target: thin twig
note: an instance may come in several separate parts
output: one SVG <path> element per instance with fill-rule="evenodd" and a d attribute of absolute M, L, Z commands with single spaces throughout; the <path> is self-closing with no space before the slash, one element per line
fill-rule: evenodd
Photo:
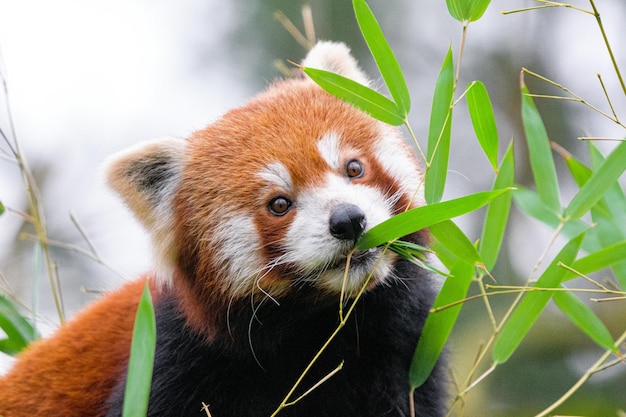
<path fill-rule="evenodd" d="M 558 265 L 563 268 L 575 274 L 575 275 L 584 279 L 593 285 L 597 287 L 605 292 L 610 293 L 614 290 L 611 290 L 588 276 L 561 262 L 559 262 Z"/>
<path fill-rule="evenodd" d="M 404 125 L 406 128 L 412 140 L 415 144 L 420 156 L 426 165 L 428 165 L 428 162 L 426 156 L 423 151 L 409 123 L 407 118 L 405 121 Z"/>
<path fill-rule="evenodd" d="M 597 73 L 596 74 L 596 75 L 600 83 L 601 87 L 603 91 L 615 120 L 619 119 L 613 105 L 608 93 L 608 92 L 602 78 L 601 74 Z"/>
<path fill-rule="evenodd" d="M 281 10 L 274 12 L 273 16 L 277 20 L 300 45 L 300 46 L 306 50 L 310 50 L 312 46 L 307 38 L 291 21 Z"/>
<path fill-rule="evenodd" d="M 290 406 L 294 405 L 312 392 L 332 377 L 336 374 L 343 369 L 344 361 L 342 361 L 336 368 L 321 379 L 314 385 L 305 392 L 300 396 L 294 400 L 290 402 L 285 404 L 286 406 Z"/>
<path fill-rule="evenodd" d="M 92 243 L 86 232 L 72 211 L 69 215 L 70 219 L 81 235 L 86 243 L 88 245 L 91 252 L 96 258 L 101 259 L 101 258 L 98 252 L 95 247 Z"/>
<path fill-rule="evenodd" d="M 594 0 L 589 0 L 591 6 L 599 28 L 601 32 L 605 45 L 609 53 L 611 61 L 613 65 L 616 74 L 618 78 L 623 91 L 626 96 L 626 84 L 623 78 L 607 36 L 601 18 L 600 14 L 595 4 Z"/>
<path fill-rule="evenodd" d="M 622 142 L 626 140 L 626 139 L 622 138 L 618 138 L 600 137 L 579 137 L 576 139 L 583 141 L 589 141 L 587 140 L 594 141 L 611 141 Z"/>
<path fill-rule="evenodd" d="M 201 411 L 204 411 L 206 413 L 207 417 L 212 417 L 210 412 L 209 409 L 208 404 L 202 402 L 202 406 Z"/>
<path fill-rule="evenodd" d="M 482 374 L 470 385 L 462 392 L 458 395 L 463 396 L 467 394 L 467 393 L 481 382 L 496 369 L 497 365 L 498 364 L 494 364 Z"/>
<path fill-rule="evenodd" d="M 350 306 L 345 314 L 341 313 L 339 314 L 343 316 L 335 329 L 305 368 L 275 411 L 271 415 L 271 417 L 275 417 L 277 415 L 285 408 L 295 403 L 291 399 L 291 398 L 309 372 L 340 332 L 343 328 L 354 311 L 359 301 L 367 288 L 380 261 L 388 249 L 390 243 L 388 243 L 383 250 L 380 256 L 369 274 L 351 303 Z M 349 255 L 346 264 L 346 271 L 348 269 L 350 256 Z M 343 308 L 340 303 L 341 312 Z"/>
<path fill-rule="evenodd" d="M 489 319 L 492 325 L 494 332 L 497 328 L 497 324 L 493 310 L 490 304 L 488 299 L 486 290 L 484 285 L 482 279 L 479 279 L 478 282 L 479 288 L 485 304 Z"/>
<path fill-rule="evenodd" d="M 455 91 L 459 80 L 462 60 L 465 47 L 465 44 L 467 36 L 467 31 L 469 23 L 469 22 L 463 22 L 461 41 L 460 45 L 457 63 L 457 70 L 455 76 Z"/>
<path fill-rule="evenodd" d="M 116 268 L 111 264 L 99 256 L 98 252 L 93 252 L 89 250 L 86 250 L 77 246 L 52 239 L 46 239 L 45 242 L 46 245 L 55 247 L 80 254 L 103 266 L 123 279 L 128 280 L 129 278 L 126 274 Z M 26 233 L 23 233 L 18 236 L 22 239 L 38 242 L 40 237 Z"/>
<path fill-rule="evenodd" d="M 47 239 L 47 230 L 43 207 L 41 205 L 41 196 L 34 177 L 30 168 L 26 160 L 20 150 L 10 105 L 8 85 L 4 74 L 0 72 L 0 76 L 4 92 L 9 127 L 10 131 L 8 136 L 2 129 L 2 136 L 9 146 L 14 155 L 19 168 L 26 191 L 30 216 L 32 217 L 37 236 L 37 240 L 41 248 L 54 302 L 60 321 L 63 322 L 65 318 L 58 282 L 58 277 L 56 272 L 56 268 L 51 258 L 49 249 L 46 243 Z M 9 135 L 13 140 L 12 144 Z"/>
<path fill-rule="evenodd" d="M 617 297 L 608 297 L 600 299 L 594 298 L 590 298 L 591 301 L 596 302 L 607 302 L 620 301 L 624 301 L 626 300 L 626 296 L 621 296 Z"/>
<path fill-rule="evenodd" d="M 544 5 L 525 8 L 517 9 L 509 11 L 502 11 L 501 14 L 505 15 L 523 12 L 536 10 L 550 8 L 555 8 L 559 7 L 573 9 L 587 14 L 594 15 L 592 11 L 587 10 L 571 5 L 571 4 L 555 2 L 547 0 L 534 0 L 538 3 L 542 3 Z"/>
<path fill-rule="evenodd" d="M 308 41 L 309 45 L 309 50 L 316 42 L 316 35 L 314 26 L 314 22 L 310 5 L 306 4 L 302 6 L 302 16 L 305 35 Z"/>
<path fill-rule="evenodd" d="M 574 101 L 582 104 L 612 121 L 626 130 L 626 126 L 618 118 L 612 116 L 587 102 L 587 101 L 580 96 L 574 93 L 566 87 L 541 75 L 531 71 L 526 68 L 522 68 L 522 73 L 530 75 L 555 87 L 570 95 L 572 97 L 566 97 L 549 95 L 529 94 L 532 97 L 553 99 L 570 101 Z"/>
<path fill-rule="evenodd" d="M 558 407 L 575 393 L 591 376 L 600 370 L 606 360 L 614 353 L 613 350 L 607 350 L 585 373 L 563 396 L 553 403 L 547 408 L 535 416 L 538 417 L 543 417 L 549 415 L 552 411 Z M 626 332 L 624 332 L 616 342 L 615 346 L 618 346 L 626 340 Z"/>

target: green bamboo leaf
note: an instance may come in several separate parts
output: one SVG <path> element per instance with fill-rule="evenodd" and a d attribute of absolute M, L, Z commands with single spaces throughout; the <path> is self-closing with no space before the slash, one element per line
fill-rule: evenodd
<path fill-rule="evenodd" d="M 582 187 L 589 179 L 593 173 L 591 169 L 577 159 L 565 150 L 561 150 L 560 153 L 561 153 L 572 176 L 579 187 Z M 610 217 L 610 213 L 603 200 L 602 199 L 592 208 L 597 210 L 603 217 Z"/>
<path fill-rule="evenodd" d="M 495 363 L 500 364 L 507 361 L 521 342 L 554 294 L 554 291 L 537 291 L 527 293 L 523 298 L 502 329 L 494 344 L 492 355 Z M 584 234 L 582 234 L 567 243 L 532 287 L 543 288 L 557 288 L 565 278 L 567 270 L 559 266 L 560 262 L 567 265 L 572 264 L 581 246 Z"/>
<path fill-rule="evenodd" d="M 376 91 L 359 83 L 335 73 L 319 69 L 303 67 L 302 70 L 315 82 L 328 92 L 333 95 L 349 103 L 375 118 L 386 123 L 397 126 L 403 124 L 405 120 L 405 116 L 398 108 L 393 101 Z"/>
<path fill-rule="evenodd" d="M 507 194 L 491 202 L 488 206 L 483 227 L 479 248 L 479 252 L 483 260 L 486 269 L 491 270 L 494 266 L 498 257 L 503 239 L 505 230 L 508 220 L 512 198 L 512 194 Z M 514 186 L 514 152 L 513 143 L 512 141 L 501 163 L 498 173 L 494 182 L 493 189 L 500 189 Z"/>
<path fill-rule="evenodd" d="M 431 225 L 429 229 L 434 238 L 438 240 L 442 245 L 446 247 L 448 251 L 453 253 L 462 261 L 470 265 L 475 265 L 482 264 L 481 258 L 478 252 L 472 243 L 456 224 L 450 220 L 445 220 L 445 221 Z"/>
<path fill-rule="evenodd" d="M 402 237 L 430 226 L 437 223 L 471 212 L 483 206 L 497 197 L 509 191 L 508 189 L 494 191 L 482 192 L 443 202 L 427 205 L 403 212 L 375 226 L 360 238 L 358 245 L 359 250 L 366 250 L 380 245 L 392 240 Z"/>
<path fill-rule="evenodd" d="M 615 181 L 610 185 L 608 190 L 603 196 L 606 207 L 611 214 L 606 217 L 612 218 L 614 226 L 615 226 L 622 231 L 622 235 L 626 238 L 626 197 L 619 181 Z M 592 142 L 590 142 L 590 153 L 592 164 L 594 171 L 598 170 L 600 166 L 604 163 L 605 159 L 596 145 Z"/>
<path fill-rule="evenodd" d="M 144 417 L 147 413 L 151 384 L 156 341 L 156 326 L 153 306 L 148 283 L 146 282 L 137 310 L 133 332 L 130 356 L 125 391 L 123 409 L 123 417 Z"/>
<path fill-rule="evenodd" d="M 605 247 L 595 252 L 589 254 L 577 260 L 571 264 L 571 268 L 580 273 L 586 275 L 612 266 L 623 261 L 626 253 L 626 240 Z M 575 273 L 568 272 L 565 279 L 570 279 L 578 277 Z"/>
<path fill-rule="evenodd" d="M 428 161 L 425 176 L 425 198 L 427 203 L 435 203 L 440 201 L 443 195 L 447 175 L 450 146 L 452 110 L 452 103 L 454 91 L 454 82 L 455 78 L 451 47 L 450 47 L 442 65 L 436 84 L 432 105 L 428 137 Z"/>
<path fill-rule="evenodd" d="M 431 312 L 427 319 L 412 360 L 409 375 L 411 388 L 416 388 L 422 385 L 427 379 L 434 367 L 452 330 L 462 306 L 462 302 L 436 312 Z M 444 307 L 462 300 L 466 297 L 468 290 L 474 276 L 474 267 L 464 262 L 459 262 L 451 271 L 451 276 L 446 279 L 434 303 L 433 308 Z"/>
<path fill-rule="evenodd" d="M 579 328 L 585 333 L 596 343 L 602 347 L 609 350 L 616 350 L 614 341 L 609 331 L 604 324 L 590 308 L 578 298 L 569 292 L 560 291 L 554 293 L 553 298 L 556 304 L 572 321 Z"/>
<path fill-rule="evenodd" d="M 619 178 L 626 169 L 626 141 L 620 143 L 608 156 L 601 166 L 596 170 L 585 184 L 574 197 L 564 212 L 564 217 L 576 219 L 579 218 L 587 212 L 611 187 Z"/>
<path fill-rule="evenodd" d="M 5 208 L 1 201 L 0 202 L 0 215 L 2 215 L 4 213 L 5 209 Z"/>
<path fill-rule="evenodd" d="M 390 243 L 389 249 L 405 259 L 434 274 L 444 276 L 448 274 L 429 264 L 426 255 L 428 253 L 433 253 L 434 251 L 423 246 L 410 242 L 399 240 Z"/>
<path fill-rule="evenodd" d="M 522 118 L 528 146 L 531 166 L 537 190 L 542 200 L 549 209 L 555 213 L 561 213 L 562 209 L 559 196 L 559 190 L 557 176 L 546 130 L 540 115 L 526 86 L 522 84 Z"/>
<path fill-rule="evenodd" d="M 446 0 L 448 10 L 452 17 L 463 23 L 475 21 L 481 18 L 490 3 L 490 0 Z"/>
<path fill-rule="evenodd" d="M 0 327 L 8 337 L 0 341 L 0 351 L 9 355 L 14 355 L 18 353 L 37 338 L 37 333 L 34 327 L 24 318 L 10 301 L 5 297 L 0 294 Z"/>
<path fill-rule="evenodd" d="M 459 257 L 436 239 L 436 237 L 429 242 L 429 246 L 431 250 L 435 253 L 437 257 L 441 262 L 448 270 L 452 270 L 456 264 L 460 261 Z"/>
<path fill-rule="evenodd" d="M 591 209 L 592 219 L 597 225 L 594 231 L 600 244 L 598 249 L 626 239 L 626 197 L 619 181 L 615 181 L 608 189 L 601 200 Z M 626 289 L 626 260 L 611 265 L 613 272 L 622 289 Z M 606 159 L 594 143 L 590 141 L 590 154 L 593 168 L 596 172 Z"/>
<path fill-rule="evenodd" d="M 602 198 L 591 208 L 591 213 L 594 226 L 588 232 L 583 243 L 583 249 L 588 252 L 595 252 L 608 244 L 602 242 L 606 240 L 607 234 L 612 234 L 617 230 L 605 220 L 612 215 Z M 586 183 L 593 173 L 591 169 L 577 159 L 566 150 L 560 146 L 553 143 L 552 145 L 557 152 L 562 156 L 572 176 L 579 187 L 581 187 Z M 569 220 L 565 225 L 569 225 L 573 222 Z M 615 239 L 610 242 L 618 241 L 622 239 Z"/>
<path fill-rule="evenodd" d="M 574 157 L 570 154 L 566 154 L 568 155 L 564 155 L 564 159 L 572 176 L 579 187 L 582 187 L 588 180 L 592 174 L 592 170 Z"/>
<path fill-rule="evenodd" d="M 410 94 L 399 64 L 382 31 L 372 11 L 364 0 L 353 0 L 353 6 L 359 27 L 376 63 L 388 89 L 395 101 L 396 106 L 405 119 L 410 110 Z"/>
<path fill-rule="evenodd" d="M 495 118 L 491 102 L 486 88 L 482 82 L 478 81 L 474 81 L 467 86 L 466 97 L 469 112 L 478 141 L 494 170 L 497 172 L 498 166 L 498 135 Z"/>

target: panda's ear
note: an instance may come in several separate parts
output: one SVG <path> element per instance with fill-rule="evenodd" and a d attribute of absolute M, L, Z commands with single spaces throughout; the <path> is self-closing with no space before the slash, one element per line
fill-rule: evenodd
<path fill-rule="evenodd" d="M 151 234 L 155 258 L 159 270 L 171 267 L 174 261 L 175 252 L 173 222 L 173 199 L 179 187 L 182 172 L 183 158 L 186 143 L 183 139 L 171 138 L 165 138 L 142 143 L 113 155 L 106 160 L 104 167 L 106 180 L 109 186 L 116 192 L 133 212 L 137 218 Z"/>
<path fill-rule="evenodd" d="M 304 67 L 315 68 L 337 73 L 343 76 L 366 86 L 372 87 L 372 83 L 359 66 L 356 60 L 351 54 L 350 50 L 344 43 L 325 41 L 320 41 L 312 48 L 304 59 L 301 64 Z"/>

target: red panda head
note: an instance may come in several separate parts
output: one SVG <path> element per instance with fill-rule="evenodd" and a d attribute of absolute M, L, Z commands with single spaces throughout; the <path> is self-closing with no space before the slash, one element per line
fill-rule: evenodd
<path fill-rule="evenodd" d="M 277 82 L 245 105 L 229 112 L 216 122 L 185 140 L 165 139 L 144 144 L 113 157 L 108 166 L 108 182 L 123 198 L 151 233 L 161 279 L 172 284 L 181 294 L 191 321 L 201 326 L 208 316 L 221 316 L 232 302 L 258 295 L 277 299 L 305 287 L 317 289 L 320 295 L 338 295 L 344 287 L 347 294 L 355 294 L 371 275 L 371 287 L 391 280 L 395 255 L 378 248 L 352 254 L 347 275 L 346 261 L 360 235 L 393 215 L 423 202 L 419 193 L 423 181 L 417 160 L 397 129 L 378 121 L 327 93 L 308 79 L 300 78 Z M 305 66 L 331 70 L 362 83 L 369 83 L 344 44 L 321 42 L 314 47 L 303 62 Z M 204 325 L 210 332 L 214 326 Z"/>

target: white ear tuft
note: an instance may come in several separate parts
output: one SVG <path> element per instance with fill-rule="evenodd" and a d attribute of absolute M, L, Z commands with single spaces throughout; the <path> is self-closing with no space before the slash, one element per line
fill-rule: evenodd
<path fill-rule="evenodd" d="M 312 48 L 302 62 L 302 66 L 334 72 L 344 76 L 364 85 L 371 87 L 371 83 L 366 74 L 362 71 L 354 57 L 351 54 L 350 50 L 344 43 L 325 41 L 320 41 Z"/>
<path fill-rule="evenodd" d="M 172 203 L 180 182 L 185 144 L 185 140 L 174 138 L 165 138 L 152 141 L 144 142 L 109 157 L 105 163 L 104 168 L 107 182 L 110 187 L 119 194 L 122 199 L 151 234 L 155 259 L 158 269 L 158 275 L 169 281 L 171 274 L 171 270 L 175 260 L 174 229 L 174 220 Z"/>

